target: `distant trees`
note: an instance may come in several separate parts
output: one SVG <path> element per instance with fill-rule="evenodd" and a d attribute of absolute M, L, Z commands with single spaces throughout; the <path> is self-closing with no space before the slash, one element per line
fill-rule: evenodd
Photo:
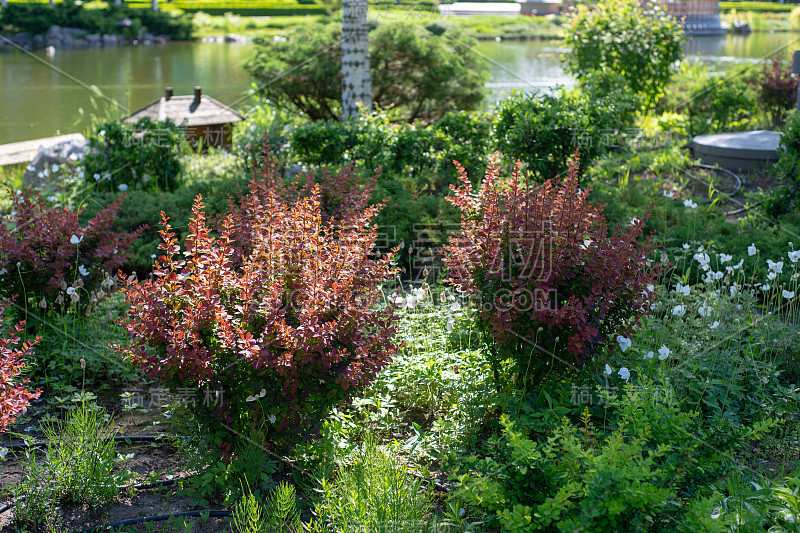
<path fill-rule="evenodd" d="M 472 110 L 479 107 L 485 95 L 484 83 L 488 80 L 488 71 L 482 59 L 471 51 L 474 40 L 448 31 L 438 36 L 422 27 L 409 23 L 376 26 L 369 34 L 369 60 L 371 79 L 372 104 L 385 111 L 395 121 L 433 121 L 453 110 Z M 332 25 L 298 29 L 286 39 L 257 40 L 257 53 L 245 66 L 262 88 L 263 95 L 277 105 L 302 114 L 313 120 L 338 120 L 342 114 L 342 64 L 341 27 Z"/>

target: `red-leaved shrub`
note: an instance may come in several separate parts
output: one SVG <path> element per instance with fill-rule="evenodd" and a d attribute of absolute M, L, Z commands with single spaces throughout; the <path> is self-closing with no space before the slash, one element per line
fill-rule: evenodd
<path fill-rule="evenodd" d="M 42 391 L 31 392 L 25 388 L 25 384 L 29 382 L 28 378 L 20 380 L 18 378 L 25 365 L 24 357 L 31 355 L 33 346 L 39 341 L 40 337 L 22 344 L 20 348 L 15 348 L 20 342 L 19 332 L 23 330 L 25 324 L 21 322 L 12 327 L 7 337 L 0 336 L 0 434 L 4 432 L 16 419 L 20 415 L 26 412 L 31 400 L 39 397 Z M 1 317 L 5 306 L 0 302 L 0 315 Z"/>
<path fill-rule="evenodd" d="M 185 251 L 181 251 L 165 216 L 161 248 L 152 280 L 127 280 L 123 289 L 131 308 L 125 325 L 133 341 L 121 350 L 150 375 L 171 389 L 189 388 L 199 392 L 193 407 L 201 423 L 216 420 L 215 424 L 269 443 L 288 443 L 299 434 L 312 434 L 315 422 L 354 391 L 367 385 L 397 349 L 392 339 L 395 329 L 392 309 L 378 305 L 382 297 L 377 286 L 395 274 L 388 257 L 375 258 L 372 254 L 378 230 L 370 222 L 381 206 L 370 206 L 341 225 L 322 222 L 318 187 L 308 197 L 285 203 L 269 184 L 254 182 L 241 210 L 226 217 L 216 239 L 207 227 L 200 196 L 194 204 Z M 243 257 L 237 257 L 236 249 L 247 251 Z"/>
<path fill-rule="evenodd" d="M 765 65 L 760 82 L 759 102 L 769 114 L 773 125 L 781 126 L 788 115 L 788 111 L 794 109 L 796 105 L 798 85 L 797 77 L 791 73 L 791 69 L 780 58 L 776 58 L 770 63 Z"/>
<path fill-rule="evenodd" d="M 85 227 L 81 227 L 79 220 L 80 211 L 71 211 L 66 208 L 48 206 L 38 193 L 24 192 L 14 197 L 12 211 L 0 224 L 0 295 L 8 297 L 14 295 L 18 306 L 24 308 L 26 299 L 36 305 L 62 313 L 72 306 L 82 311 L 90 306 L 101 290 L 108 291 L 107 276 L 116 272 L 125 260 L 127 250 L 143 229 L 126 234 L 112 232 L 112 225 L 121 205 L 122 197 L 98 213 Z"/>
<path fill-rule="evenodd" d="M 653 295 L 646 288 L 658 278 L 660 266 L 647 261 L 654 247 L 649 240 L 641 240 L 645 222 L 639 219 L 610 233 L 600 207 L 587 201 L 589 190 L 578 190 L 577 165 L 573 163 L 568 174 L 559 185 L 548 181 L 539 187 L 525 182 L 516 171 L 510 179 L 499 178 L 496 163 L 490 165 L 478 191 L 474 192 L 464 169 L 458 163 L 461 186 L 452 186 L 455 196 L 449 200 L 461 210 L 461 230 L 452 235 L 445 250 L 449 281 L 480 303 L 479 328 L 491 335 L 496 359 L 514 358 L 520 378 L 536 378 L 550 372 L 557 376 L 569 367 L 580 368 L 602 343 L 610 342 L 618 334 L 627 335 L 648 308 Z"/>

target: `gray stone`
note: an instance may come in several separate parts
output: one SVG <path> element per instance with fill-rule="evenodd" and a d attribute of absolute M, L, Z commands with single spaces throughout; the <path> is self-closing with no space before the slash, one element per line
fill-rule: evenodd
<path fill-rule="evenodd" d="M 28 166 L 23 177 L 23 183 L 28 186 L 40 188 L 49 184 L 58 186 L 59 176 L 63 175 L 66 168 L 73 168 L 84 156 L 88 148 L 88 141 L 84 140 L 69 141 L 55 145 L 46 149 L 42 147 Z"/>
<path fill-rule="evenodd" d="M 90 45 L 100 45 L 102 41 L 100 35 L 96 34 L 89 34 L 85 36 L 86 40 L 88 41 Z"/>
<path fill-rule="evenodd" d="M 72 45 L 75 48 L 82 47 L 86 47 L 90 44 L 88 40 L 84 38 L 77 38 L 73 40 Z"/>
<path fill-rule="evenodd" d="M 231 34 L 227 34 L 225 37 L 225 42 L 230 43 L 246 43 L 248 39 L 244 36 L 237 34 L 233 33 Z"/>
<path fill-rule="evenodd" d="M 49 42 L 54 41 L 59 41 L 62 36 L 61 26 L 55 25 L 49 28 L 45 35 L 45 39 Z"/>
<path fill-rule="evenodd" d="M 118 39 L 116 35 L 103 35 L 102 37 L 103 45 L 106 46 L 115 46 L 119 44 L 119 43 Z"/>

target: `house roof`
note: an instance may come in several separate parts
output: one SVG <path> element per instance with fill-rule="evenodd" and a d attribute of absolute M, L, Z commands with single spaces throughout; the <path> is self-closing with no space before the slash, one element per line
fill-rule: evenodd
<path fill-rule="evenodd" d="M 229 107 L 206 95 L 200 95 L 199 103 L 194 95 L 172 96 L 168 99 L 164 97 L 133 113 L 123 121 L 133 123 L 144 117 L 149 117 L 153 120 L 163 121 L 168 118 L 179 125 L 184 124 L 189 127 L 231 123 L 244 120 L 242 116 Z"/>

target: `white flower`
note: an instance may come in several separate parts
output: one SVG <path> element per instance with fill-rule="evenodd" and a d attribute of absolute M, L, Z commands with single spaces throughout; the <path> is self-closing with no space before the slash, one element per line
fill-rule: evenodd
<path fill-rule="evenodd" d="M 738 288 L 736 284 L 734 284 L 729 288 L 730 297 L 735 297 L 738 293 Z"/>
<path fill-rule="evenodd" d="M 452 331 L 454 326 L 455 320 L 453 317 L 450 317 L 447 322 L 446 325 L 446 330 L 448 333 Z"/>
<path fill-rule="evenodd" d="M 782 273 L 782 271 L 783 261 L 776 262 L 770 261 L 772 260 L 767 260 L 767 263 L 770 270 L 775 272 L 778 273 Z"/>
<path fill-rule="evenodd" d="M 128 186 L 125 184 L 120 184 L 119 187 L 118 187 L 121 192 L 125 192 L 128 190 Z"/>
<path fill-rule="evenodd" d="M 93 177 L 95 181 L 99 181 L 101 179 L 101 175 L 99 173 L 95 173 L 94 172 Z"/>
<path fill-rule="evenodd" d="M 758 252 L 758 250 L 754 244 L 753 242 L 748 248 L 747 250 L 749 256 L 753 256 L 757 254 Z"/>
<path fill-rule="evenodd" d="M 701 316 L 706 317 L 710 316 L 712 312 L 712 307 L 705 303 L 698 308 L 698 312 Z"/>
<path fill-rule="evenodd" d="M 673 198 L 674 195 L 672 191 L 670 191 L 664 190 L 662 193 L 663 196 L 667 198 Z"/>
<path fill-rule="evenodd" d="M 605 366 L 605 373 L 606 375 L 610 375 L 613 373 L 613 369 L 607 364 Z"/>
<path fill-rule="evenodd" d="M 687 243 L 684 243 L 682 246 L 684 250 L 688 250 L 690 247 L 691 246 Z"/>
<path fill-rule="evenodd" d="M 678 283 L 676 287 L 676 292 L 680 294 L 687 295 L 689 294 L 690 290 L 690 286 L 685 286 L 680 283 Z"/>
<path fill-rule="evenodd" d="M 417 305 L 419 300 L 416 296 L 412 295 L 408 295 L 406 298 L 406 306 L 410 309 L 414 309 Z"/>
<path fill-rule="evenodd" d="M 81 265 L 79 268 L 79 273 L 83 276 L 85 277 L 89 275 L 89 271 L 86 269 L 85 265 Z"/>
<path fill-rule="evenodd" d="M 623 379 L 627 382 L 628 381 L 630 377 L 630 373 L 628 369 L 626 367 L 622 367 L 618 372 L 618 373 L 622 379 Z"/>
<path fill-rule="evenodd" d="M 769 280 L 773 280 L 776 278 L 777 274 L 774 272 L 769 272 L 767 276 Z"/>
<path fill-rule="evenodd" d="M 674 316 L 683 317 L 686 311 L 686 306 L 684 305 L 678 305 L 673 308 L 672 313 Z"/>
<path fill-rule="evenodd" d="M 66 289 L 66 293 L 67 295 L 71 295 L 77 290 L 73 287 L 69 287 Z"/>
<path fill-rule="evenodd" d="M 76 245 L 81 243 L 83 239 L 83 236 L 80 237 L 80 238 L 73 234 L 71 237 L 70 242 L 71 244 Z"/>
<path fill-rule="evenodd" d="M 794 297 L 795 293 L 792 291 L 783 290 L 782 292 L 782 296 L 788 300 L 790 300 Z"/>
<path fill-rule="evenodd" d="M 796 251 L 792 251 L 788 252 L 788 256 L 792 263 L 796 263 L 800 258 L 800 250 Z"/>
<path fill-rule="evenodd" d="M 54 173 L 58 172 L 59 168 L 60 168 L 58 164 L 53 164 L 51 170 L 52 173 Z"/>
<path fill-rule="evenodd" d="M 101 130 L 98 134 L 99 137 L 104 137 L 106 133 L 105 130 Z"/>
<path fill-rule="evenodd" d="M 710 257 L 705 253 L 696 253 L 693 257 L 694 259 L 700 263 L 702 267 L 707 267 L 710 262 Z"/>
<path fill-rule="evenodd" d="M 412 290 L 412 294 L 417 298 L 419 299 L 423 299 L 425 295 L 425 289 L 421 288 L 416 288 Z"/>
<path fill-rule="evenodd" d="M 740 262 L 735 265 L 733 265 L 730 267 L 728 267 L 734 269 L 732 270 L 737 270 L 742 267 L 743 263 L 743 259 L 741 259 Z"/>
<path fill-rule="evenodd" d="M 685 199 L 683 203 L 684 206 L 689 208 L 694 209 L 697 207 L 697 204 L 690 199 Z"/>
<path fill-rule="evenodd" d="M 662 345 L 659 349 L 658 351 L 659 355 L 659 360 L 664 360 L 668 358 L 670 356 L 671 352 L 669 348 L 664 345 Z"/>
<path fill-rule="evenodd" d="M 647 287 L 646 286 L 648 292 L 654 292 L 655 287 L 654 286 L 653 284 L 648 284 Z"/>
<path fill-rule="evenodd" d="M 39 303 L 39 307 L 42 309 L 46 309 L 47 307 L 47 303 L 45 299 L 43 298 Z"/>
<path fill-rule="evenodd" d="M 630 220 L 630 225 L 634 225 L 640 221 L 641 220 L 635 217 Z"/>
<path fill-rule="evenodd" d="M 714 329 L 718 327 L 720 323 L 719 321 L 714 321 L 709 327 L 711 328 L 709 329 Z"/>
<path fill-rule="evenodd" d="M 632 345 L 632 341 L 628 338 L 625 337 L 621 335 L 617 335 L 616 339 L 620 346 L 622 352 L 625 352 Z"/>
<path fill-rule="evenodd" d="M 245 401 L 248 402 L 252 402 L 256 400 L 257 398 L 254 396 L 248 396 Z"/>
<path fill-rule="evenodd" d="M 770 286 L 766 284 L 762 284 L 761 286 L 761 290 L 765 292 L 769 290 L 770 288 Z"/>
<path fill-rule="evenodd" d="M 399 307 L 404 310 L 407 306 L 407 302 L 405 298 L 401 296 L 397 296 L 394 300 L 394 302 L 393 303 Z"/>
<path fill-rule="evenodd" d="M 57 202 L 58 199 L 57 196 L 52 195 L 45 198 L 50 202 Z"/>
<path fill-rule="evenodd" d="M 268 417 L 268 418 L 270 422 L 274 424 L 276 421 L 277 420 L 276 415 L 272 414 Z"/>
<path fill-rule="evenodd" d="M 5 268 L 1 268 L 3 269 L 0 269 L 0 275 L 4 275 L 8 273 L 8 272 Z"/>
<path fill-rule="evenodd" d="M 654 352 L 652 351 L 650 351 L 644 355 L 644 359 L 653 359 L 654 356 Z"/>
<path fill-rule="evenodd" d="M 705 282 L 710 284 L 711 283 L 716 280 L 718 280 L 724 277 L 724 273 L 720 271 L 711 271 L 709 270 L 706 274 L 705 278 Z"/>
<path fill-rule="evenodd" d="M 461 310 L 461 306 L 459 302 L 453 302 L 450 306 L 451 311 L 454 312 Z"/>
<path fill-rule="evenodd" d="M 732 255 L 730 255 L 722 253 L 722 254 L 719 255 L 720 262 L 723 264 L 732 260 Z"/>

